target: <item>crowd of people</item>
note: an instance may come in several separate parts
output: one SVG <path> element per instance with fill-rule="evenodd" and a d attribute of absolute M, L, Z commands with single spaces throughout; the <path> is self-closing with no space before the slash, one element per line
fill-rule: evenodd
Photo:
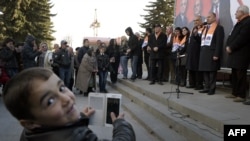
<path fill-rule="evenodd" d="M 224 51 L 228 52 L 228 67 L 232 68 L 233 95 L 227 96 L 234 99 L 235 102 L 244 102 L 246 97 L 247 85 L 246 72 L 248 68 L 250 59 L 245 53 L 249 51 L 248 48 L 247 37 L 248 27 L 244 26 L 248 24 L 249 16 L 249 8 L 243 5 L 239 7 L 235 15 L 238 22 L 229 36 L 224 34 L 224 29 L 222 24 L 218 20 L 215 13 L 210 12 L 206 18 L 206 24 L 204 24 L 202 16 L 196 15 L 191 29 L 186 26 L 182 27 L 178 27 L 166 26 L 166 32 L 162 31 L 162 24 L 156 24 L 151 28 L 146 28 L 144 37 L 137 32 L 135 34 L 130 26 L 124 30 L 128 37 L 122 36 L 119 42 L 114 38 L 110 40 L 108 45 L 98 39 L 96 49 L 90 47 L 90 43 L 88 39 L 84 39 L 82 47 L 77 47 L 74 54 L 73 48 L 68 46 L 67 41 L 63 40 L 58 44 L 54 44 L 53 52 L 48 49 L 48 44 L 43 42 L 37 45 L 35 39 L 31 34 L 27 36 L 24 43 L 16 43 L 12 38 L 6 38 L 3 42 L 0 52 L 1 56 L 0 60 L 1 74 L 1 84 L 4 86 L 6 82 L 23 69 L 34 67 L 42 67 L 50 69 L 62 79 L 67 87 L 71 90 L 75 87 L 85 96 L 97 89 L 96 76 L 99 78 L 99 92 L 103 93 L 107 93 L 106 85 L 108 74 L 110 72 L 110 79 L 113 84 L 117 83 L 118 70 L 122 70 L 123 79 L 130 79 L 133 83 L 137 79 L 142 79 L 149 80 L 151 85 L 157 83 L 161 85 L 165 82 L 167 82 L 189 88 L 193 88 L 201 93 L 206 93 L 212 96 L 216 91 L 216 83 L 217 71 L 221 68 L 222 55 Z M 128 61 L 131 60 L 131 65 L 132 75 L 128 77 Z M 144 62 L 147 74 L 146 78 L 142 78 Z M 227 38 L 226 47 L 227 50 L 223 50 L 225 36 Z"/>
<path fill-rule="evenodd" d="M 79 113 L 74 107 L 75 99 L 74 95 L 71 91 L 75 86 L 85 97 L 90 92 L 97 90 L 96 81 L 97 75 L 99 79 L 99 91 L 102 93 L 107 93 L 106 85 L 107 81 L 108 73 L 113 84 L 117 82 L 118 71 L 120 66 L 122 71 L 123 79 L 136 82 L 136 79 L 144 79 L 150 81 L 149 85 L 159 84 L 164 86 L 163 82 L 167 82 L 189 88 L 193 88 L 201 93 L 206 93 L 213 96 L 216 92 L 216 85 L 217 71 L 220 70 L 223 51 L 228 54 L 228 67 L 232 69 L 232 93 L 225 98 L 234 98 L 234 102 L 243 102 L 249 106 L 250 102 L 246 101 L 247 95 L 247 72 L 250 62 L 250 35 L 250 23 L 249 8 L 244 5 L 240 5 L 236 11 L 235 16 L 238 21 L 229 35 L 225 34 L 223 24 L 220 24 L 214 12 L 210 12 L 206 18 L 207 23 L 204 24 L 200 15 L 196 15 L 194 20 L 192 29 L 188 28 L 186 23 L 183 27 L 174 27 L 170 26 L 166 27 L 166 34 L 162 29 L 161 24 L 157 23 L 151 28 L 146 28 L 144 38 L 137 31 L 135 34 L 130 26 L 124 30 L 128 37 L 122 35 L 120 44 L 116 39 L 111 39 L 108 45 L 99 40 L 97 42 L 97 48 L 90 47 L 90 43 L 88 39 L 84 39 L 82 47 L 77 47 L 74 54 L 73 48 L 69 46 L 66 40 L 62 40 L 60 44 L 54 44 L 53 52 L 48 49 L 48 45 L 45 41 L 37 45 L 36 38 L 31 35 L 27 36 L 24 43 L 15 43 L 14 39 L 6 38 L 3 42 L 0 49 L 0 82 L 4 89 L 4 101 L 8 109 L 20 122 L 25 128 L 22 138 L 29 140 L 35 140 L 41 136 L 47 139 L 54 140 L 63 140 L 62 133 L 76 133 L 81 132 L 84 134 L 76 135 L 79 139 L 97 140 L 96 135 L 86 127 L 88 124 L 88 117 L 93 114 L 94 110 L 88 108 Z M 123 119 L 123 115 L 116 116 L 112 112 L 111 116 L 114 123 L 114 140 L 135 140 L 135 135 L 132 126 Z M 67 109 L 65 114 L 60 106 L 50 106 L 57 102 L 64 103 Z M 142 78 L 143 70 L 142 65 L 144 61 L 147 74 L 146 78 Z M 132 74 L 128 77 L 128 61 L 131 60 L 131 66 Z M 227 39 L 224 51 L 224 36 Z M 69 135 L 71 140 L 74 136 Z"/>

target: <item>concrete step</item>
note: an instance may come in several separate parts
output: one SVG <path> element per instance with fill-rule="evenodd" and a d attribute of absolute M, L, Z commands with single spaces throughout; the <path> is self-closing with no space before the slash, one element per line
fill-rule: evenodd
<path fill-rule="evenodd" d="M 135 83 L 125 80 L 119 79 L 119 83 L 120 83 L 150 98 L 161 103 L 162 104 L 171 108 L 185 115 L 194 120 L 198 121 L 207 126 L 223 134 L 224 125 L 228 119 L 226 118 L 228 117 L 232 117 L 232 119 L 236 119 L 237 117 L 236 116 L 231 114 L 232 113 L 226 113 L 218 112 L 214 110 L 210 110 L 207 108 L 200 107 L 189 103 L 184 100 L 175 98 L 170 96 L 172 95 L 171 94 L 176 94 L 175 89 L 171 89 L 171 90 L 166 88 L 166 92 L 167 91 L 169 90 L 169 94 L 163 95 L 163 94 L 159 86 L 159 91 L 151 92 L 147 87 L 138 85 L 135 81 Z M 220 115 L 220 117 L 216 117 L 215 115 Z M 180 93 L 181 97 L 184 94 Z M 167 97 L 172 97 L 170 98 L 172 99 L 166 98 Z M 180 87 L 181 90 L 184 87 Z M 171 84 L 170 84 L 168 85 L 173 85 Z M 147 86 L 150 87 L 150 85 Z M 225 120 L 225 121 L 222 120 L 226 119 Z M 160 92 L 161 94 L 158 93 Z"/>
<path fill-rule="evenodd" d="M 168 127 L 174 130 L 178 133 L 186 138 L 186 140 L 191 141 L 220 141 L 224 140 L 222 134 L 213 129 L 212 129 L 201 123 L 190 118 L 189 117 L 188 115 L 184 115 L 174 110 L 158 101 L 147 96 L 145 96 L 145 93 L 140 93 L 137 91 L 129 87 L 123 83 L 119 83 L 113 84 L 109 83 L 112 87 L 127 97 L 134 103 L 141 107 L 141 108 L 145 110 L 157 119 L 161 121 Z M 138 118 L 144 118 L 144 115 L 138 115 Z M 130 111 L 128 106 L 127 108 L 130 112 L 131 111 L 135 109 L 131 107 Z"/>
<path fill-rule="evenodd" d="M 168 127 L 165 123 L 154 116 L 147 111 L 136 104 L 132 102 L 125 102 L 127 103 L 123 105 L 123 108 L 132 115 L 132 117 L 140 123 L 149 133 L 153 135 L 160 141 L 186 141 L 186 139 L 175 131 Z"/>

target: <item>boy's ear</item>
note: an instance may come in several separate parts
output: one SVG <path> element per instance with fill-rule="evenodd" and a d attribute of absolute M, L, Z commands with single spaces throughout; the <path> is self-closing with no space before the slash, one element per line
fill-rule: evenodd
<path fill-rule="evenodd" d="M 19 120 L 20 124 L 27 129 L 32 130 L 36 128 L 42 127 L 41 126 L 41 125 L 34 122 L 35 121 L 27 120 Z"/>

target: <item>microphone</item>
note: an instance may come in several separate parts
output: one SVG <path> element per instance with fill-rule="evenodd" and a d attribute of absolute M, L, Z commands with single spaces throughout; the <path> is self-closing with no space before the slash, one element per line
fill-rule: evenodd
<path fill-rule="evenodd" d="M 207 25 L 208 23 L 207 22 L 203 22 L 203 25 Z"/>

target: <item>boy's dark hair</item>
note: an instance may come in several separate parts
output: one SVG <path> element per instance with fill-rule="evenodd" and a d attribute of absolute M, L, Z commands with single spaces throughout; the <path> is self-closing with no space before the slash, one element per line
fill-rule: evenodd
<path fill-rule="evenodd" d="M 33 67 L 35 68 L 30 68 L 23 71 L 16 75 L 8 82 L 4 88 L 3 93 L 3 98 L 5 105 L 9 111 L 15 118 L 20 119 L 34 119 L 34 116 L 31 114 L 30 109 L 31 105 L 29 97 L 31 95 L 35 88 L 34 87 L 34 81 L 37 80 L 44 80 L 44 81 L 48 80 L 53 73 L 51 70 L 39 67 Z"/>

